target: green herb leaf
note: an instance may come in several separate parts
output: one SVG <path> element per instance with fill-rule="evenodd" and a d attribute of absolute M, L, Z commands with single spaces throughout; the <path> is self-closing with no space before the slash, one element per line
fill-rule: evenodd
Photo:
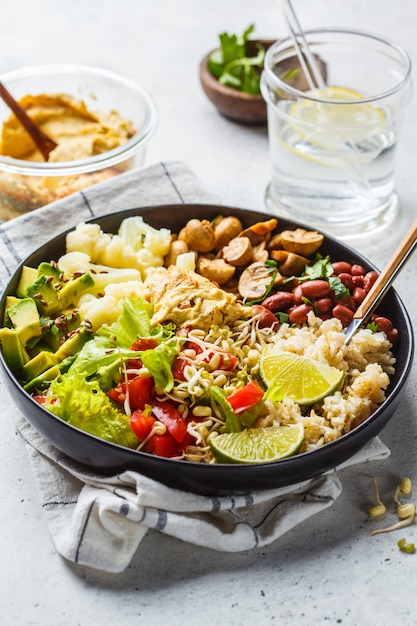
<path fill-rule="evenodd" d="M 326 279 L 330 277 L 333 273 L 333 268 L 329 255 L 324 258 L 318 257 L 315 263 L 306 267 L 305 274 L 306 279 L 310 280 L 319 279 Z"/>
<path fill-rule="evenodd" d="M 350 295 L 349 289 L 345 286 L 339 278 L 335 277 L 330 277 L 328 280 L 330 286 L 334 292 L 337 298 L 340 298 L 345 295 Z"/>
<path fill-rule="evenodd" d="M 258 51 L 256 55 L 248 57 L 246 53 L 246 46 L 249 36 L 254 32 L 254 26 L 252 23 L 243 33 L 241 36 L 224 32 L 219 35 L 220 45 L 220 49 L 214 51 L 209 57 L 207 64 L 207 68 L 218 81 L 222 84 L 246 93 L 253 95 L 260 95 L 260 77 L 263 66 L 265 51 L 264 47 L 260 44 L 257 45 Z"/>

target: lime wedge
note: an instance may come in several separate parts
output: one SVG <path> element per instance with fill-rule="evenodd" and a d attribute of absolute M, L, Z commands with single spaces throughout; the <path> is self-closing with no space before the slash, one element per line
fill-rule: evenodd
<path fill-rule="evenodd" d="M 320 401 L 325 397 L 332 394 L 342 386 L 344 379 L 344 372 L 336 368 L 304 356 L 297 355 L 289 352 L 277 350 L 274 346 L 266 346 L 261 354 L 260 363 L 260 373 L 267 387 L 279 381 L 284 396 L 289 398 L 299 405 L 311 405 Z"/>
<path fill-rule="evenodd" d="M 304 438 L 304 426 L 300 423 L 295 425 L 244 430 L 239 432 L 221 434 L 211 440 L 210 445 L 213 453 L 218 462 L 225 463 L 243 463 L 248 464 L 272 462 L 288 457 L 297 453 L 300 448 Z"/>

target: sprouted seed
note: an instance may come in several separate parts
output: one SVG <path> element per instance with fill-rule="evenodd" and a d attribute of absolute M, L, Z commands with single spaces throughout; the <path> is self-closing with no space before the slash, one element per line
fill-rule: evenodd
<path fill-rule="evenodd" d="M 408 503 L 409 504 L 404 504 L 400 505 L 397 509 L 397 514 L 400 519 L 405 519 L 411 516 L 415 516 L 416 511 L 416 507 L 412 504 Z"/>
<path fill-rule="evenodd" d="M 368 508 L 368 512 L 370 516 L 374 518 L 382 516 L 386 511 L 386 508 L 384 504 L 380 503 L 372 506 Z"/>
<path fill-rule="evenodd" d="M 412 488 L 412 484 L 410 478 L 406 477 L 404 478 L 403 478 L 400 484 L 400 489 L 402 494 L 406 495 L 410 495 Z"/>
<path fill-rule="evenodd" d="M 397 543 L 398 546 L 401 551 L 410 554 L 414 554 L 415 552 L 415 547 L 414 543 L 409 543 L 404 539 L 406 538 L 401 538 Z"/>
<path fill-rule="evenodd" d="M 387 528 L 377 529 L 373 531 L 369 534 L 370 537 L 378 534 L 390 532 L 409 526 L 413 521 L 415 515 L 413 514 L 408 517 L 403 519 L 399 522 L 388 527 Z"/>
<path fill-rule="evenodd" d="M 373 480 L 376 504 L 368 508 L 368 512 L 371 517 L 378 517 L 382 516 L 385 512 L 386 508 L 380 499 L 379 490 L 376 476 L 374 476 Z"/>
<path fill-rule="evenodd" d="M 394 531 L 398 529 L 403 528 L 412 524 L 416 514 L 416 506 L 410 503 L 401 504 L 399 497 L 400 493 L 404 495 L 409 495 L 411 492 L 411 480 L 405 477 L 397 487 L 394 493 L 394 501 L 397 505 L 397 514 L 400 520 L 400 521 L 393 525 L 385 528 L 377 529 L 371 532 L 368 536 Z M 378 504 L 370 508 L 369 512 L 374 518 L 380 514 L 375 512 L 379 509 L 382 510 L 383 505 L 380 500 L 376 477 L 374 477 L 374 482 L 375 496 Z M 370 512 L 374 509 L 374 515 Z"/>

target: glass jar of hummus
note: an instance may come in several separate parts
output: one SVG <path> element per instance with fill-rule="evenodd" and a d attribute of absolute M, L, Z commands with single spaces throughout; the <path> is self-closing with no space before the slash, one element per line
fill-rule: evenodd
<path fill-rule="evenodd" d="M 0 101 L 0 222 L 8 220 L 35 209 L 144 163 L 146 145 L 156 129 L 157 119 L 156 109 L 149 95 L 135 82 L 108 71 L 84 66 L 60 65 L 31 67 L 4 74 L 0 79 L 28 113 L 58 145 L 50 154 L 46 163 L 30 137 L 4 103 Z"/>

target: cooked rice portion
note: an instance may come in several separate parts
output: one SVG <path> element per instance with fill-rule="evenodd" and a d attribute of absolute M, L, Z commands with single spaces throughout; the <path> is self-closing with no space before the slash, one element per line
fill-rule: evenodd
<path fill-rule="evenodd" d="M 311 314 L 305 327 L 291 327 L 286 324 L 269 340 L 282 350 L 313 358 L 344 371 L 346 375 L 344 387 L 305 412 L 291 400 L 286 399 L 270 409 L 269 414 L 258 421 L 257 426 L 287 425 L 302 421 L 305 428 L 305 440 L 301 452 L 311 450 L 336 439 L 367 419 L 385 399 L 385 392 L 389 384 L 389 375 L 394 373 L 395 359 L 391 352 L 391 345 L 383 332 L 373 332 L 368 329 L 360 329 L 348 345 L 345 345 L 345 337 L 340 321 L 334 318 L 323 321 Z"/>

